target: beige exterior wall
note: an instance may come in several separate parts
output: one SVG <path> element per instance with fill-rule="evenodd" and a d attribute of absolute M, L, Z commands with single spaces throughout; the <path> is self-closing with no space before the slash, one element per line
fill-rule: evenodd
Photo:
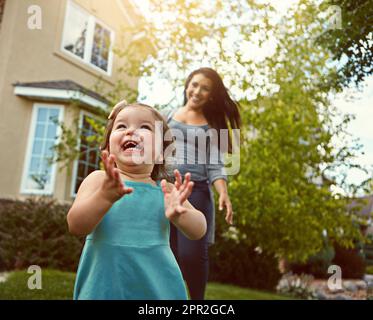
<path fill-rule="evenodd" d="M 102 72 L 98 71 L 61 51 L 62 34 L 67 0 L 6 0 L 5 11 L 0 31 L 0 149 L 0 198 L 23 198 L 28 195 L 20 194 L 21 181 L 25 159 L 33 106 L 35 102 L 21 97 L 15 96 L 13 84 L 17 82 L 33 82 L 59 80 L 72 80 L 88 88 L 92 88 L 100 75 L 107 86 L 112 86 L 119 77 L 123 79 L 123 75 L 116 71 L 120 63 L 118 58 L 114 56 L 111 76 L 107 76 Z M 122 37 L 121 28 L 137 22 L 130 5 L 127 1 L 107 0 L 75 0 L 74 2 L 94 16 L 115 32 L 114 46 L 125 48 L 127 41 L 119 41 Z M 57 173 L 55 186 L 54 197 L 60 200 L 71 200 L 70 194 L 71 178 L 65 170 Z M 29 17 L 27 10 L 30 5 L 39 5 L 42 11 L 42 30 L 30 30 L 27 26 L 27 21 Z M 72 119 L 79 114 L 79 110 L 74 110 L 71 106 L 64 104 L 64 124 L 72 123 Z M 137 79 L 124 78 L 132 87 L 137 87 Z M 128 16 L 132 17 L 132 21 L 128 21 Z M 122 12 L 124 8 L 128 13 Z M 122 6 L 118 5 L 122 2 Z"/>

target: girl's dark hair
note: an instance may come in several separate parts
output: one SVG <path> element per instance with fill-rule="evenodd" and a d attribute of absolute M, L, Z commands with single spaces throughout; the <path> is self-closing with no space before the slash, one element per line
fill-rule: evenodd
<path fill-rule="evenodd" d="M 239 129 L 241 126 L 241 119 L 239 111 L 239 103 L 232 100 L 219 75 L 216 71 L 208 67 L 204 67 L 193 71 L 186 79 L 184 90 L 184 106 L 187 102 L 186 91 L 194 75 L 202 74 L 213 82 L 213 86 L 210 99 L 203 108 L 203 113 L 209 125 L 218 131 L 221 129 Z M 232 154 L 232 145 L 231 136 L 229 133 L 228 140 L 228 152 Z"/>
<path fill-rule="evenodd" d="M 163 148 L 162 152 L 163 158 L 162 163 L 157 163 L 155 164 L 150 177 L 154 180 L 164 179 L 170 180 L 169 173 L 167 169 L 165 164 L 167 155 L 165 154 L 166 148 L 174 142 L 164 139 L 165 135 L 169 130 L 167 123 L 160 113 L 150 106 L 145 104 L 139 103 L 129 104 L 124 100 L 115 105 L 109 117 L 107 122 L 103 141 L 100 147 L 101 151 L 106 150 L 110 152 L 109 147 L 109 141 L 111 133 L 112 132 L 115 120 L 118 115 L 124 108 L 129 107 L 145 108 L 151 111 L 157 121 L 161 121 L 163 125 L 162 131 L 163 135 Z"/>

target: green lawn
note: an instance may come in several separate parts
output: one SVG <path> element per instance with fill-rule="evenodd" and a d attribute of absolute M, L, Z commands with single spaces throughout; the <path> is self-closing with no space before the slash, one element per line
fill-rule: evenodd
<path fill-rule="evenodd" d="M 219 299 L 227 300 L 288 300 L 293 298 L 291 298 L 273 293 L 251 289 L 244 288 L 233 285 L 229 285 L 225 284 L 211 282 L 207 284 L 206 295 L 206 300 L 221 300 Z"/>
<path fill-rule="evenodd" d="M 42 270 L 42 290 L 37 289 L 31 290 L 27 287 L 28 280 L 31 275 L 24 271 L 20 271 L 12 272 L 5 283 L 0 283 L 0 300 L 19 299 L 72 299 L 72 295 L 75 277 L 75 273 L 64 272 L 52 270 Z M 228 300 L 232 299 L 249 300 L 280 300 L 289 299 L 289 298 L 271 293 L 243 288 L 235 286 L 216 283 L 208 283 L 206 294 L 206 300 L 217 299 Z"/>
<path fill-rule="evenodd" d="M 46 270 L 42 269 L 42 289 L 40 290 L 36 289 L 32 290 L 28 288 L 28 279 L 33 274 L 28 274 L 27 271 L 20 271 L 12 272 L 5 283 L 0 283 L 0 300 L 8 299 L 59 299 L 72 299 L 72 295 L 75 278 L 75 274 L 73 273 L 50 270 Z"/>

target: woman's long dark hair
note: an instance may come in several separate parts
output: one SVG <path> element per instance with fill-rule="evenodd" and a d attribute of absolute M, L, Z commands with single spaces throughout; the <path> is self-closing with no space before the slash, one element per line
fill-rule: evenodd
<path fill-rule="evenodd" d="M 222 79 L 216 71 L 208 67 L 204 67 L 193 71 L 186 79 L 184 91 L 184 106 L 187 102 L 186 91 L 194 75 L 202 74 L 213 82 L 212 93 L 210 99 L 203 107 L 203 113 L 209 125 L 218 131 L 221 129 L 240 129 L 241 125 L 241 119 L 239 111 L 239 103 L 232 100 L 227 89 L 224 85 Z M 232 145 L 231 136 L 229 133 L 228 142 L 228 152 L 232 154 Z"/>

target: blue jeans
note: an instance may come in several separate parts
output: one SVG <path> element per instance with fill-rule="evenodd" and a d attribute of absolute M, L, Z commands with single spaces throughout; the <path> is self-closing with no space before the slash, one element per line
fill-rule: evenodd
<path fill-rule="evenodd" d="M 205 215 L 207 223 L 207 233 L 199 240 L 190 240 L 183 235 L 171 222 L 170 227 L 170 243 L 171 247 L 188 287 L 191 300 L 203 300 L 204 298 L 205 289 L 208 278 L 209 263 L 208 254 L 208 246 L 209 248 L 208 237 L 209 231 L 213 224 L 213 212 L 214 208 L 208 182 L 206 181 L 194 181 L 194 187 L 192 193 L 188 199 L 191 204 Z"/>

